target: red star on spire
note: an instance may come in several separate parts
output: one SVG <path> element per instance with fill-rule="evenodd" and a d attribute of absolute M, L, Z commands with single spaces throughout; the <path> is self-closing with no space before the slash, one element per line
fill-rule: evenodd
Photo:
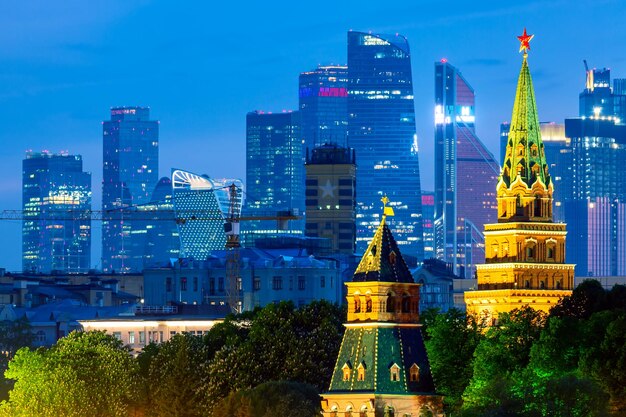
<path fill-rule="evenodd" d="M 524 51 L 525 55 L 527 50 L 530 50 L 530 46 L 529 43 L 535 35 L 528 35 L 525 27 L 523 33 L 521 36 L 517 36 L 517 37 L 520 42 L 521 43 L 519 52 L 520 52 Z"/>

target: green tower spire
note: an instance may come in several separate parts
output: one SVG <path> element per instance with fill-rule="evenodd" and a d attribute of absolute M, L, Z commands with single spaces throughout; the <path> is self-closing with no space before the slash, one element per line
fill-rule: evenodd
<path fill-rule="evenodd" d="M 524 51 L 522 66 L 519 76 L 516 94 L 511 121 L 505 158 L 502 169 L 502 179 L 509 188 L 519 175 L 528 188 L 532 188 L 537 179 L 547 188 L 551 185 L 545 156 L 544 146 L 542 141 L 533 85 L 527 61 L 526 49 L 530 48 L 528 43 L 532 37 L 526 34 L 526 29 L 523 35 L 518 37 L 522 43 L 520 50 Z"/>

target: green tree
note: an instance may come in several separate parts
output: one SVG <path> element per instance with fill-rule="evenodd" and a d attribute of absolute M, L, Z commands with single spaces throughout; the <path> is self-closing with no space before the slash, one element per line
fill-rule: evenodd
<path fill-rule="evenodd" d="M 429 324 L 426 330 L 427 338 L 425 343 L 432 373 L 438 391 L 445 395 L 445 402 L 453 410 L 459 409 L 461 402 L 461 397 L 471 378 L 473 371 L 472 365 L 474 352 L 482 336 L 481 330 L 474 318 L 457 309 L 450 309 L 445 313 L 441 313 L 429 320 Z"/>
<path fill-rule="evenodd" d="M 254 388 L 233 393 L 223 400 L 214 410 L 213 416 L 218 417 L 268 417 L 297 415 L 303 417 L 318 417 L 321 411 L 319 395 L 315 387 L 306 384 L 284 381 L 273 381 L 261 384 Z"/>
<path fill-rule="evenodd" d="M 25 347 L 19 350 L 9 364 L 5 376 L 16 381 L 8 402 L 4 402 L 0 408 L 5 415 L 18 416 L 61 416 L 74 417 L 91 415 L 104 417 L 127 416 L 136 410 L 139 392 L 138 367 L 129 352 L 119 340 L 102 332 L 73 332 L 49 349 L 42 348 L 32 351 Z"/>
<path fill-rule="evenodd" d="M 582 319 L 589 318 L 593 313 L 609 309 L 610 305 L 607 298 L 607 294 L 603 287 L 597 280 L 586 279 L 574 289 L 571 296 L 565 297 L 559 301 L 559 303 L 552 308 L 550 312 L 551 316 L 563 317 L 567 316 Z"/>
<path fill-rule="evenodd" d="M 500 410 L 507 410 L 513 412 L 520 412 L 522 405 L 522 400 L 514 388 L 515 382 L 522 374 L 529 362 L 532 345 L 539 337 L 545 322 L 545 314 L 528 307 L 523 308 L 500 314 L 498 318 L 498 324 L 488 329 L 485 336 L 479 343 L 474 353 L 473 373 L 470 383 L 463 394 L 464 408 L 469 411 L 477 411 L 485 413 Z"/>
<path fill-rule="evenodd" d="M 212 405 L 232 392 L 244 389 L 249 389 L 267 381 L 292 380 L 313 385 L 319 390 L 326 389 L 330 381 L 343 334 L 342 320 L 345 314 L 341 308 L 326 302 L 321 301 L 312 303 L 300 309 L 296 309 L 292 303 L 286 302 L 269 305 L 258 311 L 252 320 L 246 337 L 237 344 L 225 344 L 215 355 L 209 364 L 207 384 L 208 397 Z"/>
<path fill-rule="evenodd" d="M 185 333 L 176 335 L 168 341 L 159 345 L 146 350 L 139 355 L 139 361 L 148 362 L 148 369 L 146 381 L 147 389 L 147 396 L 146 415 L 156 417 L 168 416 L 177 417 L 193 417 L 205 415 L 206 394 L 204 388 L 208 363 L 207 348 L 200 337 Z"/>
<path fill-rule="evenodd" d="M 31 347 L 34 340 L 31 326 L 29 322 L 25 317 L 14 321 L 6 321 L 0 322 L 0 353 L 0 374 L 3 376 L 8 367 L 8 364 L 18 350 L 23 347 Z M 8 394 L 13 386 L 13 382 L 1 376 L 0 381 L 0 400 L 4 400 L 8 399 Z"/>

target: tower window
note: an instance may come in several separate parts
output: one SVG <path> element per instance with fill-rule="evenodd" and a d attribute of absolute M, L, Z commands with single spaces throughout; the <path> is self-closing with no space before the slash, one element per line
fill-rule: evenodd
<path fill-rule="evenodd" d="M 360 313 L 361 311 L 361 303 L 360 299 L 358 295 L 355 295 L 354 298 L 354 312 L 356 313 Z"/>
<path fill-rule="evenodd" d="M 410 368 L 409 370 L 410 372 L 410 381 L 413 382 L 418 382 L 419 380 L 419 367 L 418 365 L 414 363 Z"/>
<path fill-rule="evenodd" d="M 365 379 L 365 372 L 366 368 L 364 362 L 361 362 L 358 367 L 357 370 L 357 380 L 360 381 L 364 381 Z"/>
<path fill-rule="evenodd" d="M 366 295 L 366 312 L 368 313 L 372 312 L 372 301 L 370 296 L 368 295 Z"/>
<path fill-rule="evenodd" d="M 390 367 L 390 380 L 393 381 L 399 381 L 400 379 L 400 368 L 396 363 L 392 363 L 394 364 Z"/>
<path fill-rule="evenodd" d="M 391 313 L 395 312 L 395 299 L 393 295 L 394 294 L 388 293 L 387 296 L 386 308 L 386 312 Z"/>
<path fill-rule="evenodd" d="M 410 311 L 410 296 L 407 294 L 405 294 L 402 299 L 402 312 L 405 313 L 409 313 Z"/>
<path fill-rule="evenodd" d="M 348 381 L 350 380 L 351 372 L 351 367 L 349 363 L 345 363 L 342 368 L 343 376 L 343 381 Z"/>

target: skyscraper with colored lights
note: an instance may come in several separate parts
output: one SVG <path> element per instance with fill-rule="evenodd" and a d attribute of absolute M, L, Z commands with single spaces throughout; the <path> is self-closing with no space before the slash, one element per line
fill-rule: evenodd
<path fill-rule="evenodd" d="M 316 146 L 328 143 L 334 143 L 342 146 L 346 146 L 347 122 L 347 67 L 331 65 L 325 66 L 319 66 L 314 70 L 301 73 L 299 77 L 299 108 L 301 120 L 301 135 L 304 141 L 305 149 L 311 150 Z"/>
<path fill-rule="evenodd" d="M 277 212 L 290 212 L 296 215 L 302 215 L 304 210 L 304 159 L 302 138 L 300 132 L 300 112 L 266 113 L 259 111 L 247 113 L 246 122 L 246 191 L 244 208 L 247 215 L 254 216 L 276 215 Z M 279 233 L 280 232 L 302 234 L 303 222 L 290 222 L 287 230 L 278 230 L 276 221 L 249 221 L 241 225 L 244 236 L 244 244 L 251 244 L 252 235 Z"/>
<path fill-rule="evenodd" d="M 422 191 L 423 228 L 424 240 L 424 259 L 435 258 L 435 246 L 434 223 L 434 192 L 430 191 Z"/>
<path fill-rule="evenodd" d="M 474 274 L 475 265 L 484 262 L 484 247 L 483 226 L 496 220 L 497 212 L 495 188 L 499 174 L 500 168 L 494 157 L 475 134 L 475 95 L 473 89 L 458 70 L 447 61 L 443 60 L 435 64 L 435 215 L 434 229 L 436 258 L 452 265 L 454 274 L 470 279 Z"/>
<path fill-rule="evenodd" d="M 385 35 L 352 31 L 348 33 L 348 146 L 355 149 L 357 169 L 357 251 L 364 251 L 380 220 L 379 207 L 380 199 L 384 194 L 388 195 L 395 211 L 395 217 L 389 220 L 389 225 L 405 255 L 423 260 L 423 244 L 421 191 L 415 118 L 410 49 L 407 39 L 400 35 Z"/>
<path fill-rule="evenodd" d="M 103 122 L 103 173 L 102 210 L 106 212 L 103 219 L 102 242 L 102 269 L 106 271 L 127 272 L 140 271 L 144 268 L 145 232 L 145 222 L 141 221 L 133 227 L 133 220 L 129 215 L 121 214 L 120 209 L 133 205 L 139 205 L 150 202 L 151 194 L 158 180 L 158 151 L 159 121 L 150 120 L 149 108 L 139 107 L 118 107 L 111 109 L 111 119 Z"/>
<path fill-rule="evenodd" d="M 48 273 L 52 271 L 73 272 L 86 272 L 90 269 L 91 243 L 91 221 L 89 213 L 91 209 L 91 174 L 83 171 L 82 157 L 77 155 L 42 153 L 28 153 L 23 161 L 22 206 L 24 217 L 22 224 L 22 267 L 24 272 L 35 272 Z"/>

